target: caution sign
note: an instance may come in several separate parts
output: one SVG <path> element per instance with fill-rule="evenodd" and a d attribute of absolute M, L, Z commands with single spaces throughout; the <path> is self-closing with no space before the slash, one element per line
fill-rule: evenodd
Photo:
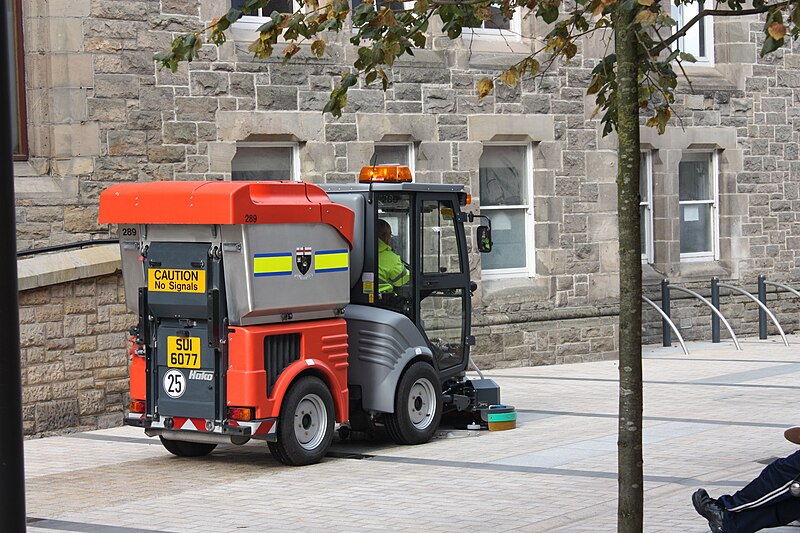
<path fill-rule="evenodd" d="M 199 293 L 204 293 L 206 290 L 206 274 L 205 270 L 194 270 L 151 268 L 148 271 L 148 290 L 156 292 Z"/>

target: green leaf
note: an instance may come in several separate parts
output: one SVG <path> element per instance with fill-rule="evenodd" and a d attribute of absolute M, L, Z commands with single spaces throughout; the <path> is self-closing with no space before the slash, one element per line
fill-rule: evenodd
<path fill-rule="evenodd" d="M 680 55 L 680 60 L 688 62 L 693 63 L 697 62 L 697 60 L 693 55 L 689 53 L 681 52 Z"/>
<path fill-rule="evenodd" d="M 554 6 L 546 6 L 540 5 L 539 15 L 545 23 L 550 24 L 554 22 L 558 19 L 559 13 L 558 7 Z"/>
<path fill-rule="evenodd" d="M 675 50 L 670 53 L 670 55 L 663 61 L 666 63 L 670 63 L 676 59 L 681 54 L 680 50 Z"/>
<path fill-rule="evenodd" d="M 366 76 L 365 80 L 365 84 L 368 86 L 374 81 L 376 80 L 378 76 L 378 72 L 376 71 L 370 71 Z"/>
<path fill-rule="evenodd" d="M 352 73 L 347 72 L 343 74 L 340 86 L 345 90 L 357 84 L 358 79 L 356 75 Z"/>
<path fill-rule="evenodd" d="M 768 54 L 773 52 L 779 48 L 784 44 L 784 39 L 776 40 L 771 36 L 768 35 L 766 38 L 760 54 L 762 57 Z"/>

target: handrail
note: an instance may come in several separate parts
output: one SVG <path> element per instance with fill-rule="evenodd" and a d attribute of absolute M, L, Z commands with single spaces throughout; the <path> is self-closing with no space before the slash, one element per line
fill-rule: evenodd
<path fill-rule="evenodd" d="M 119 239 L 115 238 L 111 238 L 107 239 L 100 239 L 61 244 L 40 248 L 17 251 L 17 257 L 23 257 L 43 253 L 47 253 L 57 251 L 67 250 L 75 248 L 81 248 L 87 246 L 92 246 L 106 244 L 114 244 L 119 243 Z"/>
<path fill-rule="evenodd" d="M 777 287 L 782 288 L 791 292 L 797 296 L 800 297 L 800 292 L 789 286 L 788 285 L 776 282 L 772 282 L 764 279 L 763 283 L 768 285 L 772 285 Z"/>
<path fill-rule="evenodd" d="M 782 328 L 774 314 L 760 301 L 755 296 L 740 288 L 730 285 L 722 283 L 718 283 L 719 287 L 724 287 L 737 292 L 749 298 L 757 304 L 770 318 L 776 326 L 784 342 L 785 346 L 790 346 Z"/>
<path fill-rule="evenodd" d="M 728 330 L 738 351 L 742 350 L 740 345 L 732 328 L 727 320 L 718 309 L 711 304 L 706 298 L 696 292 L 684 287 L 674 285 L 670 285 L 670 289 L 678 290 L 689 294 L 699 299 L 711 309 L 713 313 L 720 318 Z"/>
<path fill-rule="evenodd" d="M 683 350 L 685 355 L 689 355 L 689 352 L 686 347 L 683 339 L 679 331 L 676 326 L 671 320 L 669 316 L 656 304 L 651 300 L 645 296 L 642 296 L 643 301 L 649 304 L 661 315 L 663 319 L 667 321 L 669 325 L 672 330 L 676 335 Z"/>

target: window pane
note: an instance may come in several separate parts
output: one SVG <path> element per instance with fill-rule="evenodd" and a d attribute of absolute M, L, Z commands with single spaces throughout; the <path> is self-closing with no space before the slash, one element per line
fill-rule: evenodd
<path fill-rule="evenodd" d="M 370 161 L 369 164 L 380 165 L 409 165 L 409 145 L 404 144 L 400 145 L 376 144 L 374 148 L 373 158 L 374 162 Z"/>
<path fill-rule="evenodd" d="M 293 180 L 293 147 L 273 147 L 265 146 L 261 147 L 239 146 L 237 152 L 232 161 L 232 180 Z"/>
<path fill-rule="evenodd" d="M 711 180 L 711 169 L 712 154 L 684 154 L 683 158 L 679 165 L 679 201 L 706 200 L 712 200 L 713 190 Z"/>
<path fill-rule="evenodd" d="M 509 30 L 511 21 L 503 19 L 503 15 L 500 9 L 490 5 L 491 17 L 488 21 L 483 21 L 479 24 L 472 25 L 467 27 L 501 30 Z"/>
<path fill-rule="evenodd" d="M 376 304 L 393 309 L 413 318 L 413 286 L 414 274 L 409 266 L 411 254 L 411 202 L 409 194 L 388 193 L 377 195 L 378 219 L 375 236 L 378 240 L 374 244 L 378 253 L 376 279 L 378 292 Z"/>
<path fill-rule="evenodd" d="M 422 239 L 423 273 L 460 273 L 461 269 L 458 254 L 458 244 L 454 224 L 454 211 L 451 202 L 424 201 L 422 205 L 422 224 L 421 233 Z"/>
<path fill-rule="evenodd" d="M 271 0 L 262 10 L 262 16 L 268 16 L 275 11 L 279 13 L 285 13 L 287 14 L 294 13 L 295 9 L 292 0 Z"/>
<path fill-rule="evenodd" d="M 648 202 L 648 188 L 647 184 L 648 172 L 648 157 L 643 153 L 640 157 L 640 166 L 639 189 L 640 194 L 641 202 Z"/>
<path fill-rule="evenodd" d="M 377 0 L 375 3 L 375 7 L 376 11 L 380 11 L 380 10 L 384 5 L 393 11 L 399 12 L 404 10 L 404 4 L 402 0 Z M 353 11 L 364 2 L 360 0 L 351 0 L 352 10 Z"/>
<path fill-rule="evenodd" d="M 503 16 L 500 9 L 494 6 L 490 7 L 492 16 L 490 20 L 484 22 L 483 27 L 489 29 L 503 29 L 507 30 L 510 29 L 510 20 L 503 20 Z"/>
<path fill-rule="evenodd" d="M 647 206 L 640 206 L 640 239 L 641 253 L 646 255 L 647 229 Z"/>
<path fill-rule="evenodd" d="M 435 357 L 441 369 L 452 367 L 462 363 L 464 359 L 463 340 L 464 314 L 464 295 L 462 290 L 458 289 L 434 290 L 420 302 L 420 317 L 423 328 L 431 343 Z"/>
<path fill-rule="evenodd" d="M 492 210 L 484 212 L 492 220 L 492 232 L 493 248 L 491 253 L 481 254 L 481 263 L 484 270 L 491 269 L 524 268 L 526 264 L 526 236 L 525 209 L 505 209 L 503 210 Z"/>
<path fill-rule="evenodd" d="M 248 16 L 261 16 L 268 17 L 272 12 L 276 11 L 280 13 L 292 13 L 295 11 L 293 3 L 293 0 L 271 0 L 266 6 L 260 9 L 258 13 L 253 13 Z M 248 0 L 231 0 L 231 7 L 233 8 L 242 9 Z"/>
<path fill-rule="evenodd" d="M 526 146 L 498 146 L 486 145 L 480 160 L 479 178 L 480 182 L 480 197 L 481 205 L 486 206 L 515 205 L 527 205 L 526 160 Z"/>
<path fill-rule="evenodd" d="M 711 215 L 712 207 L 708 204 L 681 205 L 681 230 L 680 253 L 712 252 L 712 219 Z"/>

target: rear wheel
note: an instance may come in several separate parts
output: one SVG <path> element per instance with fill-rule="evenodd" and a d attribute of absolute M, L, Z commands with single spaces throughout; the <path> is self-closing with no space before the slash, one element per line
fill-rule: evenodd
<path fill-rule="evenodd" d="M 314 376 L 306 376 L 299 379 L 292 385 L 284 398 L 277 427 L 277 442 L 267 442 L 271 453 L 284 464 L 295 466 L 312 464 L 321 461 L 332 441 L 335 426 L 333 400 L 329 389 L 322 380 Z"/>
<path fill-rule="evenodd" d="M 395 397 L 395 413 L 385 415 L 385 425 L 388 432 L 393 441 L 399 444 L 421 444 L 430 440 L 439 426 L 442 414 L 442 392 L 436 372 L 430 364 L 422 361 L 418 361 L 407 368 L 400 380 Z"/>
<path fill-rule="evenodd" d="M 166 439 L 162 436 L 159 436 L 161 442 L 164 448 L 174 455 L 181 457 L 198 457 L 207 455 L 213 451 L 217 446 L 217 444 L 180 441 Z"/>

